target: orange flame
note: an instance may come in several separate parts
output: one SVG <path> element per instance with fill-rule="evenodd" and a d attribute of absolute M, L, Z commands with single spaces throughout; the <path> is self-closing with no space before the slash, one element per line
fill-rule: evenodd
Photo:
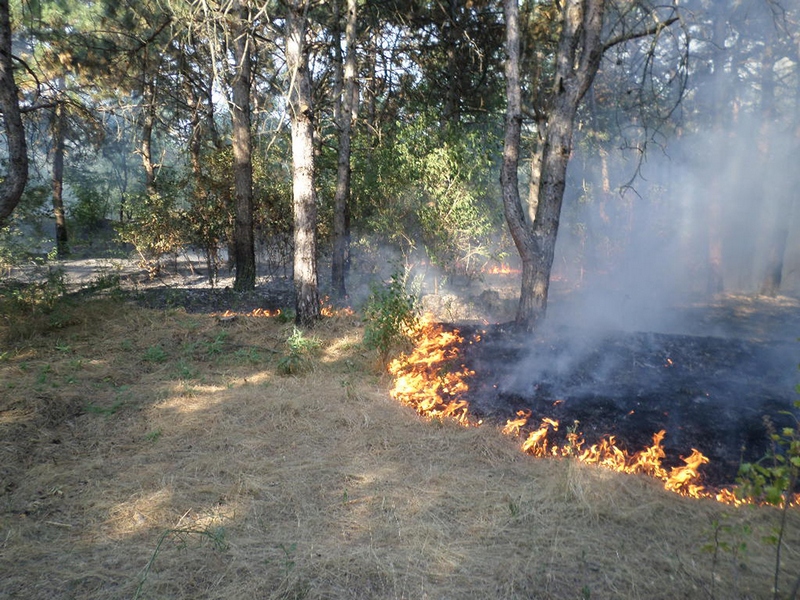
<path fill-rule="evenodd" d="M 325 296 L 320 301 L 320 314 L 324 317 L 328 318 L 338 316 L 352 316 L 355 314 L 352 308 L 348 306 L 339 308 L 333 306 L 330 302 L 329 296 Z"/>
<path fill-rule="evenodd" d="M 388 369 L 394 378 L 394 385 L 390 393 L 393 398 L 414 408 L 418 414 L 430 418 L 451 418 L 465 426 L 476 426 L 482 424 L 469 413 L 469 405 L 463 396 L 469 388 L 465 380 L 475 374 L 464 365 L 454 368 L 459 356 L 459 345 L 464 341 L 458 330 L 447 331 L 440 325 L 425 320 L 415 334 L 416 346 L 409 354 L 402 355 L 389 364 Z M 668 470 L 661 465 L 666 456 L 662 444 L 666 432 L 662 430 L 654 434 L 652 446 L 633 454 L 618 446 L 615 437 L 611 435 L 588 447 L 577 429 L 578 422 L 569 428 L 562 446 L 548 439 L 549 433 L 558 431 L 559 421 L 549 418 L 542 418 L 537 429 L 529 431 L 521 446 L 522 451 L 536 457 L 572 457 L 584 463 L 597 465 L 627 474 L 644 474 L 662 481 L 666 490 L 685 496 L 695 498 L 709 498 L 725 504 L 740 505 L 750 502 L 738 497 L 733 489 L 708 490 L 701 484 L 700 468 L 710 460 L 698 450 L 693 448 L 690 455 L 682 459 L 685 464 Z M 502 430 L 505 435 L 520 436 L 531 415 L 531 411 L 517 411 L 517 418 L 508 420 Z M 791 502 L 796 505 L 800 500 L 799 494 Z"/>
<path fill-rule="evenodd" d="M 212 313 L 212 316 L 224 319 L 239 317 L 278 317 L 281 313 L 280 309 L 271 310 L 262 308 L 257 308 L 249 312 L 239 312 L 239 313 L 229 310 L 227 310 L 222 313 Z"/>
<path fill-rule="evenodd" d="M 484 273 L 491 275 L 503 275 L 516 274 L 520 273 L 520 269 L 515 269 L 504 263 L 499 264 L 501 265 L 495 265 L 484 269 Z"/>
<path fill-rule="evenodd" d="M 464 379 L 475 374 L 462 365 L 455 370 L 452 365 L 459 355 L 458 346 L 463 340 L 458 330 L 446 331 L 441 326 L 425 320 L 416 334 L 417 344 L 410 354 L 401 356 L 390 363 L 388 369 L 395 379 L 394 386 L 390 392 L 393 398 L 414 408 L 418 414 L 431 418 L 452 418 L 464 425 L 471 425 L 468 402 L 461 397 L 469 389 Z"/>

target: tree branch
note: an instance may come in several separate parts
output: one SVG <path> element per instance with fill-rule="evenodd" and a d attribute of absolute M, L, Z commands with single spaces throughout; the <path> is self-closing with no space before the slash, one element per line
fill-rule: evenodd
<path fill-rule="evenodd" d="M 623 33 L 610 39 L 604 44 L 603 49 L 604 53 L 611 48 L 619 44 L 632 40 L 650 36 L 658 33 L 665 28 L 668 27 L 680 19 L 677 15 L 663 21 L 660 21 L 649 28 L 641 31 L 633 32 Z"/>

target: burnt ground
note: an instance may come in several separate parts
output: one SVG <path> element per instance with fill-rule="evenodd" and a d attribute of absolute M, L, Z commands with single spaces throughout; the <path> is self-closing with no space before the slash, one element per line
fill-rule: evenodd
<path fill-rule="evenodd" d="M 695 447 L 711 460 L 702 469 L 705 485 L 715 487 L 734 484 L 740 463 L 758 460 L 770 449 L 769 432 L 793 425 L 800 356 L 800 311 L 796 302 L 731 296 L 710 304 L 683 308 L 680 317 L 689 332 L 601 331 L 555 325 L 535 335 L 519 335 L 506 325 L 460 328 L 467 342 L 478 331 L 483 339 L 478 343 L 464 344 L 464 363 L 475 371 L 467 398 L 475 415 L 503 424 L 519 410 L 531 411 L 529 423 L 535 428 L 544 416 L 561 422 L 557 438 L 577 421 L 577 428 L 589 444 L 611 435 L 631 453 L 651 445 L 654 432 L 664 429 L 665 466 L 678 465 Z"/>

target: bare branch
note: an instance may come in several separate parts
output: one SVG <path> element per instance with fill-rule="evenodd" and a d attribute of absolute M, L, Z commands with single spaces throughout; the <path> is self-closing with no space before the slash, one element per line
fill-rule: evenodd
<path fill-rule="evenodd" d="M 677 15 L 663 21 L 659 21 L 649 28 L 642 30 L 622 33 L 612 38 L 605 43 L 603 49 L 604 53 L 611 48 L 625 42 L 657 34 L 680 19 Z"/>

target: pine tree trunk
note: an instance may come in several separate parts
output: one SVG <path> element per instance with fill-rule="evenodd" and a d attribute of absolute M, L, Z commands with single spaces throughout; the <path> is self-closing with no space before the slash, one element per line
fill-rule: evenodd
<path fill-rule="evenodd" d="M 233 8 L 237 22 L 234 40 L 232 44 L 235 62 L 234 73 L 231 84 L 232 90 L 232 107 L 231 105 L 235 219 L 234 230 L 234 257 L 236 269 L 234 289 L 238 291 L 247 291 L 255 289 L 256 271 L 253 226 L 253 206 L 251 144 L 251 111 L 250 102 L 251 80 L 251 39 L 248 33 L 248 22 L 247 9 L 241 6 L 237 0 Z"/>
<path fill-rule="evenodd" d="M 141 138 L 139 145 L 139 151 L 145 173 L 145 191 L 148 197 L 154 197 L 157 193 L 155 185 L 155 166 L 152 157 L 152 135 L 155 122 L 155 82 L 146 74 L 144 74 L 145 81 L 143 82 L 141 107 L 142 111 L 141 120 L 142 127 Z"/>
<path fill-rule="evenodd" d="M 311 326 L 320 318 L 320 306 L 316 252 L 316 224 L 317 220 L 316 195 L 314 184 L 314 159 L 312 94 L 308 69 L 308 49 L 304 42 L 305 28 L 304 6 L 297 0 L 293 0 L 288 7 L 286 27 L 286 55 L 289 74 L 289 102 L 292 136 L 294 234 L 294 281 L 297 323 L 304 326 Z"/>
<path fill-rule="evenodd" d="M 355 117 L 357 100 L 356 95 L 356 50 L 357 0 L 347 0 L 347 16 L 345 37 L 347 54 L 343 68 L 343 96 L 337 96 L 337 101 L 340 105 L 338 126 L 340 131 L 337 177 L 337 182 L 334 199 L 332 272 L 332 286 L 334 297 L 340 301 L 346 299 L 346 270 L 349 245 L 349 221 L 348 217 L 351 169 L 350 163 L 352 123 Z"/>
<path fill-rule="evenodd" d="M 18 90 L 13 77 L 9 0 L 0 0 L 0 110 L 5 128 L 8 150 L 8 172 L 0 184 L 0 227 L 2 227 L 17 205 L 21 197 L 28 179 L 28 166 L 27 145 L 18 102 Z"/>
<path fill-rule="evenodd" d="M 52 119 L 52 128 L 53 144 L 51 152 L 52 160 L 52 198 L 55 221 L 55 233 L 57 256 L 63 259 L 68 253 L 68 236 L 63 199 L 64 142 L 65 131 L 64 114 L 64 103 L 58 102 L 53 110 Z"/>

